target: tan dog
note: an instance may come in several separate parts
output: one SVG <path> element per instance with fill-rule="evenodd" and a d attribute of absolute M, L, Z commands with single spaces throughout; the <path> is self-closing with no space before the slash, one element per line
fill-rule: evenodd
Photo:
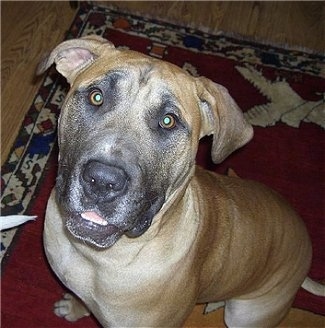
<path fill-rule="evenodd" d="M 58 71 L 64 75 L 71 85 L 59 121 L 59 144 L 60 148 L 59 169 L 56 187 L 49 200 L 46 217 L 44 236 L 46 254 L 55 273 L 86 305 L 104 327 L 161 327 L 180 326 L 197 303 L 222 301 L 219 305 L 225 305 L 225 322 L 229 327 L 275 326 L 288 311 L 298 289 L 301 285 L 320 294 L 321 288 L 306 277 L 311 262 L 311 245 L 304 225 L 287 203 L 276 193 L 257 183 L 234 177 L 221 176 L 194 166 L 199 140 L 203 136 L 213 134 L 212 157 L 216 164 L 250 140 L 253 134 L 252 128 L 244 119 L 240 110 L 224 88 L 205 78 L 194 78 L 176 66 L 132 51 L 115 49 L 111 43 L 99 37 L 92 36 L 63 42 L 40 64 L 39 73 L 44 72 L 54 61 Z M 84 306 L 69 294 L 55 306 L 56 314 L 72 321 L 89 314 Z"/>

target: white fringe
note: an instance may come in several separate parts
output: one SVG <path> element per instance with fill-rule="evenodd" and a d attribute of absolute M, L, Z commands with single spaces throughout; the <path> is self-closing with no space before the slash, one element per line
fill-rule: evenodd
<path fill-rule="evenodd" d="M 325 297 L 325 286 L 319 283 L 318 283 L 307 277 L 306 278 L 302 284 L 302 288 L 315 295 Z"/>
<path fill-rule="evenodd" d="M 38 217 L 36 216 L 17 215 L 11 215 L 7 216 L 0 216 L 0 230 L 1 230 L 9 229 L 15 227 L 24 223 L 31 220 L 34 220 Z"/>

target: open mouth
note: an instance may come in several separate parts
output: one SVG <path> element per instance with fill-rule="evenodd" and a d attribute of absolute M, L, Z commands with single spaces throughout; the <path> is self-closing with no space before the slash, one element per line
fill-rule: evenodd
<path fill-rule="evenodd" d="M 71 234 L 78 238 L 91 243 L 99 247 L 108 247 L 115 243 L 117 239 L 121 236 L 123 232 L 119 230 L 117 226 L 110 224 L 102 217 L 94 211 L 87 211 L 80 214 L 76 214 L 69 217 L 66 222 L 66 225 Z"/>

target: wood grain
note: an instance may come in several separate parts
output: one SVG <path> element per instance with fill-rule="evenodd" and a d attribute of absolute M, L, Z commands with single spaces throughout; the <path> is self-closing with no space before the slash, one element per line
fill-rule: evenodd
<path fill-rule="evenodd" d="M 35 81 L 35 69 L 42 55 L 47 52 L 64 39 L 65 32 L 69 29 L 70 25 L 75 14 L 75 10 L 70 9 L 69 2 L 37 2 L 33 1 L 23 2 L 6 1 L 1 3 L 1 19 L 2 23 L 1 38 L 2 45 L 1 54 L 1 99 L 1 163 L 3 163 L 7 156 L 17 135 L 24 117 L 31 104 L 36 93 L 40 86 L 41 79 Z"/>

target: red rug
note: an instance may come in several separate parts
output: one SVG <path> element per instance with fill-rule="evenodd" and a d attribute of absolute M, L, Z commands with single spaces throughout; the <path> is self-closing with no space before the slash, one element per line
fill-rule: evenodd
<path fill-rule="evenodd" d="M 325 128 L 324 98 L 325 92 L 324 66 L 325 60 L 323 56 L 294 51 L 289 51 L 238 40 L 219 35 L 211 35 L 193 30 L 95 7 L 83 3 L 66 38 L 95 33 L 104 36 L 117 46 L 126 47 L 175 63 L 195 75 L 203 75 L 225 86 L 254 126 L 255 136 L 249 144 L 233 154 L 219 166 L 212 164 L 209 153 L 211 141 L 208 137 L 201 141 L 197 160 L 200 165 L 223 174 L 229 166 L 242 177 L 258 180 L 275 189 L 287 198 L 300 214 L 305 222 L 311 237 L 313 248 L 313 259 L 309 277 L 323 282 L 325 278 L 324 170 Z M 65 290 L 49 269 L 43 252 L 42 241 L 43 222 L 47 199 L 55 181 L 57 152 L 55 144 L 56 132 L 56 121 L 67 87 L 66 82 L 51 68 L 25 119 L 18 138 L 10 156 L 2 169 L 2 215 L 24 213 L 38 216 L 37 222 L 28 223 L 16 231 L 2 232 L 1 251 L 4 256 L 2 275 L 2 328 L 23 327 L 97 327 L 97 322 L 91 317 L 72 325 L 55 316 L 52 311 L 53 304 Z M 295 307 L 325 315 L 325 300 L 300 290 L 294 302 Z"/>

